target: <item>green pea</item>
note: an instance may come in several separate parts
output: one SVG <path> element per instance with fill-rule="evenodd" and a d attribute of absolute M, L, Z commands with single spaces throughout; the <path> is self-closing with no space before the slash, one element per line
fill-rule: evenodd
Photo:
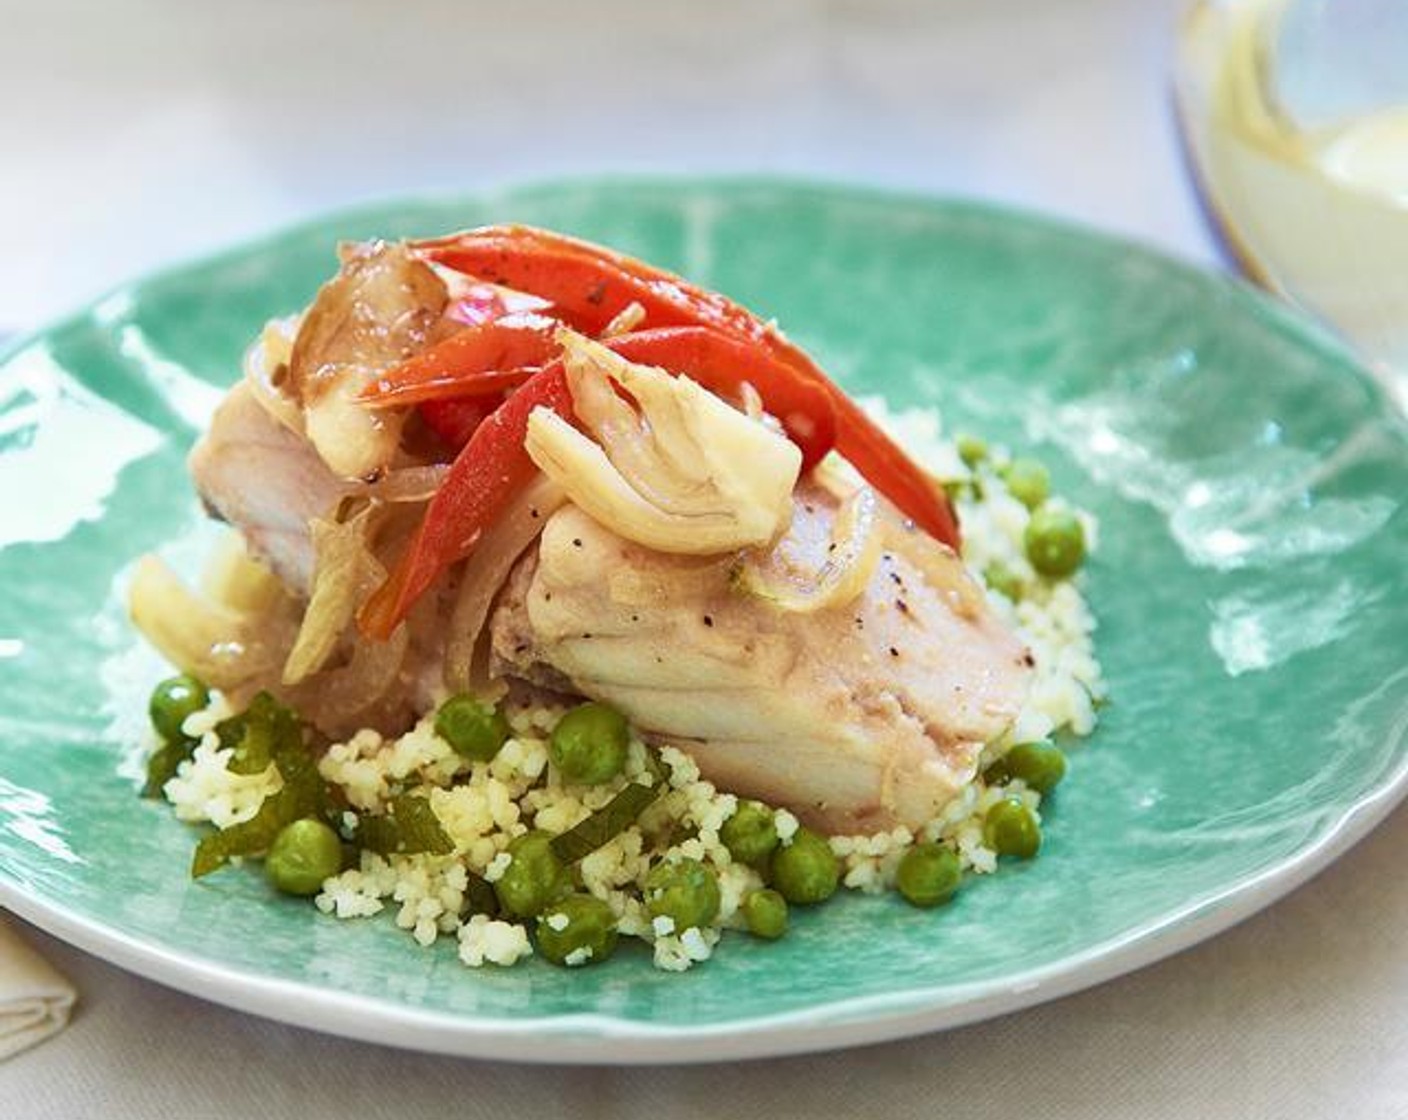
<path fill-rule="evenodd" d="M 305 817 L 284 826 L 277 834 L 265 860 L 265 874 L 279 891 L 294 895 L 312 895 L 319 891 L 323 882 L 340 871 L 342 863 L 342 845 L 337 833 L 323 821 Z"/>
<path fill-rule="evenodd" d="M 611 706 L 589 701 L 564 714 L 549 738 L 549 756 L 564 778 L 572 782 L 595 784 L 606 782 L 620 773 L 625 764 L 629 739 L 626 718 Z"/>
<path fill-rule="evenodd" d="M 741 907 L 749 932 L 758 937 L 770 940 L 776 940 L 785 934 L 788 924 L 788 903 L 777 890 L 764 889 L 751 892 L 743 898 Z"/>
<path fill-rule="evenodd" d="M 1003 564 L 995 562 L 984 570 L 983 577 L 987 586 L 1015 603 L 1021 600 L 1023 593 L 1023 581 L 1019 575 Z"/>
<path fill-rule="evenodd" d="M 775 815 L 772 809 L 757 801 L 746 800 L 739 803 L 734 813 L 722 825 L 719 832 L 720 838 L 733 857 L 740 862 L 751 865 L 761 864 L 777 847 L 779 840 L 775 825 Z"/>
<path fill-rule="evenodd" d="M 996 803 L 986 813 L 983 826 L 984 842 L 999 854 L 1025 859 L 1032 858 L 1037 854 L 1042 842 L 1042 831 L 1033 811 L 1024 804 L 1020 798 L 1012 797 Z"/>
<path fill-rule="evenodd" d="M 540 914 L 537 921 L 536 938 L 539 952 L 552 963 L 569 967 L 576 967 L 603 961 L 614 952 L 619 938 L 615 914 L 606 902 L 588 894 L 572 894 L 551 905 Z"/>
<path fill-rule="evenodd" d="M 1083 525 L 1073 513 L 1063 509 L 1055 509 L 1043 506 L 1032 513 L 1024 535 L 1024 546 L 1028 559 L 1039 573 L 1050 578 L 1057 579 L 1069 577 L 1079 568 L 1085 557 L 1085 541 Z"/>
<path fill-rule="evenodd" d="M 446 700 L 437 711 L 435 722 L 435 732 L 459 754 L 476 761 L 490 761 L 495 757 L 509 736 L 510 731 L 507 719 L 497 707 L 466 694 L 458 694 Z"/>
<path fill-rule="evenodd" d="M 1046 467 L 1038 461 L 1027 458 L 1016 458 L 1003 470 L 1003 477 L 1010 494 L 1030 510 L 1034 510 L 1044 502 L 1050 493 L 1050 478 Z"/>
<path fill-rule="evenodd" d="M 961 461 L 971 469 L 987 457 L 988 449 L 984 441 L 967 433 L 962 433 L 957 436 L 955 443 L 956 449 Z"/>
<path fill-rule="evenodd" d="M 840 863 L 826 839 L 803 827 L 795 833 L 789 845 L 778 848 L 773 857 L 770 872 L 772 884 L 789 903 L 801 905 L 820 903 L 836 892 L 840 876 Z"/>
<path fill-rule="evenodd" d="M 495 894 L 502 909 L 511 917 L 521 919 L 533 917 L 572 891 L 571 874 L 551 849 L 551 835 L 535 830 L 515 838 L 506 849 L 512 860 L 494 885 Z"/>
<path fill-rule="evenodd" d="M 1022 780 L 1028 787 L 1042 794 L 1048 793 L 1058 785 L 1065 775 L 1067 763 L 1064 753 L 1052 743 L 1042 741 L 1016 745 L 986 772 L 985 776 L 990 784 L 1014 778 Z"/>
<path fill-rule="evenodd" d="M 928 842 L 912 846 L 902 858 L 896 871 L 896 886 L 900 894 L 909 902 L 918 907 L 932 907 L 949 901 L 958 888 L 962 877 L 959 857 L 951 848 Z"/>
<path fill-rule="evenodd" d="M 713 870 L 699 860 L 684 858 L 657 864 L 648 874 L 645 885 L 644 899 L 651 918 L 667 917 L 673 920 L 675 932 L 681 932 L 692 927 L 704 928 L 717 917 L 722 901 L 717 877 Z"/>
<path fill-rule="evenodd" d="M 182 674 L 162 681 L 155 687 L 149 702 L 149 715 L 155 730 L 165 741 L 172 742 L 183 739 L 182 725 L 188 716 L 206 707 L 210 701 L 207 687 L 191 676 Z"/>

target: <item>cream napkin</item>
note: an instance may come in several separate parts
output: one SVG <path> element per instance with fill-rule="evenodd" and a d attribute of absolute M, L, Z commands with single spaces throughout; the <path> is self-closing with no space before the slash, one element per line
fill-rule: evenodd
<path fill-rule="evenodd" d="M 0 1061 L 52 1036 L 67 1024 L 76 996 L 73 986 L 29 947 L 4 921 L 0 913 Z"/>

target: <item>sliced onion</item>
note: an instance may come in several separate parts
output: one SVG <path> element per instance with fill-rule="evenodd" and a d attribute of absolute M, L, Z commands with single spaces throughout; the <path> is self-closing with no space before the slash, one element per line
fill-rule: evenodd
<path fill-rule="evenodd" d="M 277 670 L 279 651 L 248 624 L 248 615 L 228 605 L 216 603 L 191 590 L 164 562 L 154 555 L 146 555 L 136 564 L 129 593 L 129 611 L 134 624 L 170 662 L 211 686 L 229 693 Z"/>
<path fill-rule="evenodd" d="M 348 734 L 362 724 L 357 716 L 381 703 L 399 679 L 410 645 L 409 626 L 400 625 L 385 642 L 362 641 L 351 622 L 356 608 L 386 579 L 386 569 L 370 549 L 371 538 L 402 517 L 407 507 L 368 503 L 343 521 L 334 515 L 311 523 L 316 555 L 313 589 L 296 642 L 285 663 L 282 682 L 290 702 L 326 733 Z M 339 651 L 347 651 L 345 665 L 327 667 Z"/>
<path fill-rule="evenodd" d="M 320 670 L 331 656 L 349 625 L 369 577 L 368 568 L 374 561 L 366 548 L 366 529 L 372 506 L 368 505 L 346 522 L 330 519 L 314 518 L 309 527 L 315 556 L 310 598 L 296 640 L 283 666 L 282 681 L 283 685 L 294 685 Z"/>
<path fill-rule="evenodd" d="M 386 469 L 398 450 L 406 410 L 368 410 L 356 399 L 378 374 L 423 349 L 440 324 L 449 295 L 436 274 L 404 245 L 377 243 L 343 249 L 343 265 L 335 277 L 323 285 L 306 311 L 288 359 L 288 394 L 301 403 L 306 435 L 328 467 L 341 479 L 360 479 Z"/>
<path fill-rule="evenodd" d="M 537 466 L 561 485 L 573 502 L 620 536 L 666 553 L 706 555 L 770 543 L 785 528 L 792 510 L 790 496 L 800 469 L 800 451 L 793 445 L 690 380 L 626 361 L 598 344 L 566 330 L 559 335 L 576 414 L 596 442 L 547 409 L 537 409 L 529 418 L 526 447 Z M 622 399 L 617 387 L 631 397 L 634 404 Z"/>
<path fill-rule="evenodd" d="M 949 607 L 960 617 L 976 619 L 985 608 L 986 599 L 983 591 L 966 566 L 950 547 L 936 542 L 890 506 L 888 516 L 883 510 L 879 520 L 879 533 L 882 549 L 901 552 L 908 562 L 918 568 L 927 586 L 945 599 Z M 835 497 L 842 499 L 861 483 L 861 478 L 845 460 L 831 454 L 813 469 L 811 481 Z"/>
<path fill-rule="evenodd" d="M 398 679 L 409 644 L 408 628 L 401 624 L 385 642 L 358 640 L 353 644 L 351 657 L 346 665 L 311 676 L 289 691 L 288 698 L 301 713 L 324 731 L 334 734 L 348 734 L 363 724 L 358 715 L 381 702 Z M 374 578 L 383 579 L 386 571 L 373 561 L 368 570 Z"/>
<path fill-rule="evenodd" d="M 389 503 L 400 503 L 428 501 L 436 493 L 449 471 L 449 464 L 431 464 L 391 470 L 373 482 L 356 484 L 348 490 L 352 495 L 370 498 Z"/>
<path fill-rule="evenodd" d="M 210 555 L 202 574 L 201 591 L 208 598 L 247 617 L 267 614 L 288 600 L 288 592 L 273 571 L 250 554 L 243 536 L 231 529 L 222 536 Z"/>
<path fill-rule="evenodd" d="M 538 476 L 502 513 L 482 538 L 463 566 L 458 596 L 450 622 L 445 655 L 445 683 L 453 691 L 467 691 L 480 682 L 474 678 L 474 657 L 491 607 L 516 561 L 540 534 L 549 516 L 566 502 L 568 496 L 559 485 L 547 477 Z"/>
<path fill-rule="evenodd" d="M 787 536 L 767 552 L 748 552 L 736 575 L 735 585 L 787 612 L 806 613 L 847 604 L 861 595 L 870 582 L 883 548 L 883 532 L 880 526 L 875 493 L 869 486 L 860 486 L 844 499 L 836 512 L 824 561 L 817 567 L 813 558 L 797 557 L 797 543 Z"/>
<path fill-rule="evenodd" d="M 255 399 L 266 412 L 283 426 L 300 435 L 304 434 L 303 412 L 298 403 L 285 391 L 292 348 L 301 322 L 301 315 L 267 321 L 257 341 L 244 353 L 243 372 Z"/>
<path fill-rule="evenodd" d="M 507 313 L 548 311 L 553 306 L 550 301 L 534 295 L 485 281 L 451 269 L 417 253 L 418 257 L 427 265 L 446 287 L 448 298 L 445 314 L 451 320 L 474 325 L 483 322 L 485 318 Z M 483 308 L 488 314 L 478 313 Z"/>
<path fill-rule="evenodd" d="M 766 415 L 763 400 L 756 388 L 748 381 L 742 383 L 740 392 L 742 409 L 745 414 L 756 421 L 762 421 Z"/>

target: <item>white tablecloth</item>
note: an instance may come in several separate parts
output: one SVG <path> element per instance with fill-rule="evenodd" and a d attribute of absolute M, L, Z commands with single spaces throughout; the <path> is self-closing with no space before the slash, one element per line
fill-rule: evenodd
<path fill-rule="evenodd" d="M 1000 199 L 1085 220 L 1214 265 L 1219 261 L 1181 165 L 1166 90 L 1176 0 L 951 0 L 716 3 L 474 4 L 452 0 L 180 3 L 169 0 L 11 2 L 0 8 L 0 331 L 28 329 L 142 270 L 335 206 L 399 192 L 462 188 L 593 170 L 742 170 L 805 174 Z M 450 1111 L 460 1117 L 922 1116 L 1408 1118 L 1408 877 L 1400 873 L 1408 843 L 1408 812 L 1400 811 L 1331 870 L 1247 924 L 1158 966 L 1049 1005 L 967 1029 L 844 1053 L 716 1068 L 538 1069 L 416 1055 L 325 1037 L 226 1010 L 138 979 L 16 923 L 79 986 L 83 1003 L 65 1033 L 0 1066 L 0 1117 L 217 1117 L 408 1117 Z"/>

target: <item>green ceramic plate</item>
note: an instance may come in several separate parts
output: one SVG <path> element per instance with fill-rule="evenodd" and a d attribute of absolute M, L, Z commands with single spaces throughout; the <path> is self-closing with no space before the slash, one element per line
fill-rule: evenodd
<path fill-rule="evenodd" d="M 753 181 L 591 182 L 460 199 L 401 203 L 333 217 L 137 283 L 10 351 L 0 377 L 0 902 L 59 935 L 157 980 L 260 1014 L 397 1045 L 524 1060 L 621 1062 L 706 1059 L 822 1048 L 947 1026 L 1051 998 L 1156 959 L 1243 918 L 1325 865 L 1389 811 L 1408 783 L 1408 437 L 1367 377 L 1327 340 L 1245 288 L 1113 239 L 1004 210 L 831 187 Z M 194 885 L 185 877 L 193 836 L 161 807 L 137 798 L 129 762 L 147 687 L 160 671 L 126 626 L 116 591 L 133 556 L 184 539 L 174 558 L 194 566 L 198 511 L 182 456 L 262 319 L 301 306 L 331 268 L 337 239 L 424 233 L 506 219 L 557 227 L 622 247 L 727 292 L 777 320 L 851 388 L 943 410 L 947 422 L 1041 454 L 1062 489 L 1102 519 L 1101 548 L 1086 576 L 1113 700 L 1054 800 L 1042 857 L 975 882 L 944 910 L 918 913 L 895 899 L 848 898 L 798 918 L 794 934 L 775 946 L 732 937 L 710 963 L 683 976 L 658 973 L 632 951 L 597 969 L 567 973 L 537 961 L 506 971 L 463 969 L 447 943 L 425 953 L 385 922 L 335 923 L 269 891 L 254 873 L 224 873 Z"/>

